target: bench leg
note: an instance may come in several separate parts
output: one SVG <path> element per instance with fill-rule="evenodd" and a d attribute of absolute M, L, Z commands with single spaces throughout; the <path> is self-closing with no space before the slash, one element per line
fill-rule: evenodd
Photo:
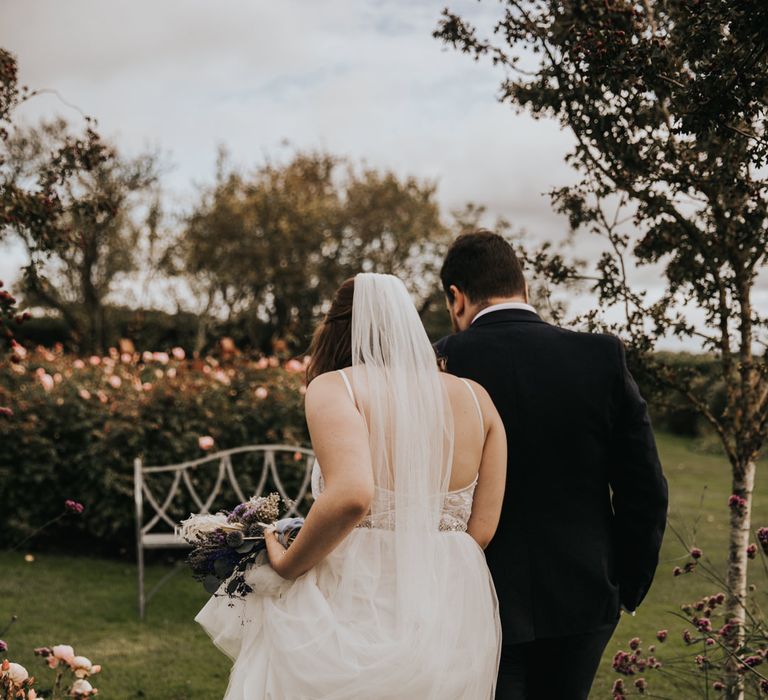
<path fill-rule="evenodd" d="M 144 575 L 144 552 L 140 539 L 137 543 L 138 585 L 138 606 L 139 618 L 143 621 L 145 614 L 145 598 Z"/>

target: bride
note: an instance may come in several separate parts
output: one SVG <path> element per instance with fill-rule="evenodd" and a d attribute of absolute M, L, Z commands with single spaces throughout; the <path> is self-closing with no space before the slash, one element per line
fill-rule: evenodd
<path fill-rule="evenodd" d="M 317 461 L 312 476 L 313 503 L 301 532 L 288 550 L 271 534 L 266 535 L 269 560 L 282 585 L 272 594 L 253 592 L 239 602 L 213 596 L 196 618 L 222 650 L 234 660 L 225 700 L 483 700 L 493 698 L 500 647 L 500 634 L 496 596 L 483 553 L 497 526 L 504 492 L 506 444 L 503 425 L 487 393 L 479 385 L 439 372 L 434 352 L 403 282 L 390 275 L 363 273 L 345 282 L 337 292 L 329 312 L 313 338 L 305 412 Z"/>

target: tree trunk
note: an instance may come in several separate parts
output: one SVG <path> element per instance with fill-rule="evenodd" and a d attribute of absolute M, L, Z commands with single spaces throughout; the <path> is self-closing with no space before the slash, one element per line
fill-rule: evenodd
<path fill-rule="evenodd" d="M 756 464 L 753 460 L 734 469 L 732 494 L 743 499 L 743 503 L 732 504 L 730 510 L 729 552 L 727 578 L 728 587 L 726 609 L 727 620 L 735 626 L 735 630 L 731 638 L 726 641 L 730 650 L 735 653 L 743 646 L 745 635 L 745 607 L 747 603 L 747 578 L 748 562 L 747 551 L 751 529 L 751 508 Z M 726 695 L 727 700 L 743 700 L 744 695 L 743 673 L 739 673 L 740 664 L 732 657 L 727 662 L 725 671 Z"/>

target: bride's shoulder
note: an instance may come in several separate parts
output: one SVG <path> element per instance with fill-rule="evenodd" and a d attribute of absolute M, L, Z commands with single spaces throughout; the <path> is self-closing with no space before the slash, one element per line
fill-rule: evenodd
<path fill-rule="evenodd" d="M 334 370 L 319 375 L 313 378 L 307 386 L 305 398 L 307 403 L 318 401 L 326 400 L 337 395 L 344 395 L 347 391 L 339 371 Z"/>

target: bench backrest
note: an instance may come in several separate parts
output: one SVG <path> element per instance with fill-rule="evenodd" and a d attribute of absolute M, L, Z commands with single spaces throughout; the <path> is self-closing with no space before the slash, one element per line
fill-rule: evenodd
<path fill-rule="evenodd" d="M 153 540 L 160 546 L 167 536 L 171 540 L 177 524 L 191 513 L 211 513 L 230 508 L 253 497 L 276 491 L 287 504 L 287 516 L 304 515 L 311 501 L 310 482 L 314 454 L 309 448 L 278 444 L 274 445 L 249 445 L 217 452 L 197 459 L 171 465 L 145 466 L 139 457 L 134 462 L 134 494 L 138 545 Z"/>

